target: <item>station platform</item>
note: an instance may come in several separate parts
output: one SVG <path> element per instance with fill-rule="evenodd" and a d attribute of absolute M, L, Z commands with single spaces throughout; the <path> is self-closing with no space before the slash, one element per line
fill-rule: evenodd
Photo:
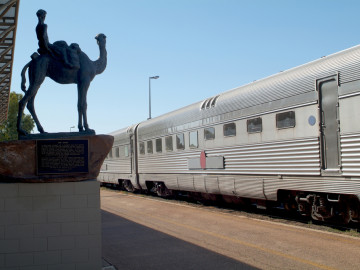
<path fill-rule="evenodd" d="M 106 211 L 102 210 L 102 246 L 103 270 L 141 270 L 145 269 L 150 270 L 168 269 L 169 270 L 204 269 L 208 270 L 217 269 L 258 269 L 240 262 L 168 235 L 133 222 Z"/>

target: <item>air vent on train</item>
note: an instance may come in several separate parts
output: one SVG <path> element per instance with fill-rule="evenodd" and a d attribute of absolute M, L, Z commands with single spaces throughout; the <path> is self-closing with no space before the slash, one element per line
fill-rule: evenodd
<path fill-rule="evenodd" d="M 218 94 L 217 96 L 209 98 L 205 100 L 204 101 L 201 106 L 201 110 L 210 109 L 208 108 L 214 107 L 216 106 L 216 102 L 219 96 Z"/>

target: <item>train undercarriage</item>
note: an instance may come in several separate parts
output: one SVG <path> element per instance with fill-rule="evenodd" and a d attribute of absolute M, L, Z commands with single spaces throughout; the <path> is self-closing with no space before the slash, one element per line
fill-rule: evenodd
<path fill-rule="evenodd" d="M 278 201 L 270 201 L 232 196 L 194 192 L 186 192 L 168 189 L 164 182 L 156 181 L 146 181 L 147 190 L 145 192 L 165 198 L 180 197 L 187 197 L 199 202 L 210 202 L 225 203 L 233 205 L 245 207 L 254 206 L 258 209 L 281 208 L 290 213 L 297 213 L 302 216 L 311 218 L 317 221 L 339 224 L 360 223 L 360 201 L 358 197 L 354 195 L 332 194 L 298 191 L 278 190 Z M 143 192 L 144 190 L 135 189 L 130 180 L 119 180 L 119 185 L 116 187 L 129 192 Z"/>
<path fill-rule="evenodd" d="M 308 192 L 301 192 L 281 190 L 279 193 L 278 200 L 283 203 L 286 210 L 292 211 L 296 211 L 303 216 L 311 217 L 313 220 L 329 222 L 333 221 L 337 223 L 346 224 L 353 222 L 359 222 L 360 220 L 359 198 L 354 195 L 332 194 Z"/>

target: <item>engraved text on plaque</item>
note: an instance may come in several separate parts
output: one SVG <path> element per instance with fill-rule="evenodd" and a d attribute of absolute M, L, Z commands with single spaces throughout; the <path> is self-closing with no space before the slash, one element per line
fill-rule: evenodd
<path fill-rule="evenodd" d="M 88 173 L 88 140 L 37 140 L 37 170 L 38 174 L 53 174 L 76 173 Z"/>

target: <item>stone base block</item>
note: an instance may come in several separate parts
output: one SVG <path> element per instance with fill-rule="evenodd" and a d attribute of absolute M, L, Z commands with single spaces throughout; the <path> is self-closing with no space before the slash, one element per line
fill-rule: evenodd
<path fill-rule="evenodd" d="M 102 268 L 101 251 L 101 223 L 100 202 L 99 183 L 94 179 L 89 181 L 53 183 L 0 183 L 0 269 L 75 269 L 98 270 Z"/>

